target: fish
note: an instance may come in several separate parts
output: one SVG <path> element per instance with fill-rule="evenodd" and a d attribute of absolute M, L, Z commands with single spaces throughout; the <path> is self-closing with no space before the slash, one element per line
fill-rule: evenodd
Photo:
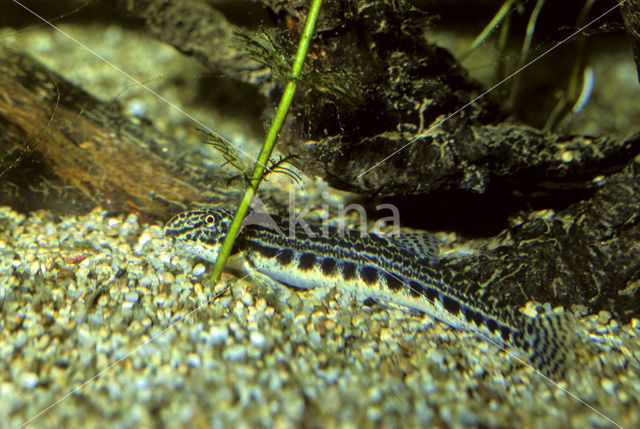
<path fill-rule="evenodd" d="M 470 278 L 442 264 L 438 257 L 437 238 L 425 232 L 394 235 L 387 235 L 340 229 L 333 226 L 292 222 L 278 215 L 255 215 L 260 222 L 244 222 L 231 253 L 244 264 L 247 272 L 257 272 L 270 279 L 298 289 L 310 289 L 320 287 L 333 287 L 351 292 L 363 303 L 373 301 L 386 306 L 422 313 L 460 330 L 471 331 L 501 347 L 512 347 L 522 352 L 534 368 L 548 377 L 561 379 L 572 362 L 571 346 L 574 340 L 568 317 L 562 313 L 540 311 L 535 317 L 491 294 Z M 180 213 L 165 223 L 164 234 L 181 250 L 215 264 L 233 217 L 232 210 L 217 208 L 203 208 Z"/>

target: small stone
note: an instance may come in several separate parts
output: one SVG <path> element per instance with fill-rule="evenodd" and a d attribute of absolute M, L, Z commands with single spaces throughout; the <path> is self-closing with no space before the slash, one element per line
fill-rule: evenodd
<path fill-rule="evenodd" d="M 603 378 L 600 383 L 602 387 L 608 394 L 612 395 L 615 393 L 616 387 L 615 383 L 610 379 L 606 378 Z"/>
<path fill-rule="evenodd" d="M 0 359 L 6 359 L 10 357 L 13 353 L 15 349 L 15 347 L 11 344 L 5 343 L 1 343 L 0 346 Z"/>
<path fill-rule="evenodd" d="M 52 223 L 50 222 L 45 225 L 45 234 L 50 237 L 53 236 L 54 236 L 58 233 L 57 232 L 55 225 Z"/>
<path fill-rule="evenodd" d="M 166 298 L 166 295 L 163 293 L 159 293 L 154 299 L 155 304 L 159 306 L 163 306 L 165 302 Z"/>
<path fill-rule="evenodd" d="M 138 242 L 138 249 L 142 249 L 146 244 L 152 240 L 152 238 L 150 234 L 149 234 L 145 231 L 146 232 L 140 235 Z"/>
<path fill-rule="evenodd" d="M 386 342 L 392 341 L 393 337 L 390 330 L 391 329 L 386 328 L 382 328 L 380 334 L 380 340 Z"/>
<path fill-rule="evenodd" d="M 36 260 L 32 262 L 29 267 L 29 273 L 31 276 L 35 276 L 40 270 L 40 262 L 37 260 Z"/>
<path fill-rule="evenodd" d="M 138 302 L 139 298 L 139 294 L 135 291 L 130 291 L 125 294 L 124 299 L 129 302 L 134 303 Z"/>
<path fill-rule="evenodd" d="M 444 357 L 443 353 L 437 350 L 433 349 L 432 349 L 428 352 L 427 356 L 431 361 L 438 365 L 442 365 L 444 362 Z"/>
<path fill-rule="evenodd" d="M 249 307 L 253 306 L 253 296 L 249 293 L 245 291 L 243 291 L 240 298 L 241 300 L 245 306 Z"/>
<path fill-rule="evenodd" d="M 202 275 L 206 272 L 206 268 L 204 264 L 198 263 L 199 264 L 195 265 L 192 271 L 192 274 L 197 277 L 201 276 Z"/>
<path fill-rule="evenodd" d="M 224 343 L 228 339 L 229 335 L 229 331 L 227 327 L 212 326 L 209 331 L 209 336 L 210 340 L 213 344 L 217 344 Z"/>
<path fill-rule="evenodd" d="M 367 410 L 367 417 L 370 421 L 375 422 L 379 421 L 381 419 L 383 414 L 379 407 L 369 407 Z"/>
<path fill-rule="evenodd" d="M 129 224 L 133 225 L 137 224 L 138 220 L 138 217 L 134 214 L 129 214 L 126 219 L 125 222 Z"/>
<path fill-rule="evenodd" d="M 369 400 L 373 402 L 377 402 L 381 400 L 383 397 L 383 392 L 381 388 L 377 386 L 373 386 L 375 387 L 370 388 L 368 393 L 369 395 Z"/>
<path fill-rule="evenodd" d="M 265 346 L 266 342 L 264 335 L 257 331 L 252 331 L 250 335 L 250 340 L 251 344 L 258 348 L 262 349 Z"/>
<path fill-rule="evenodd" d="M 171 284 L 175 281 L 175 277 L 171 273 L 167 272 L 163 274 L 162 279 L 162 283 L 165 284 Z"/>
<path fill-rule="evenodd" d="M 611 314 L 607 311 L 605 310 L 603 310 L 599 312 L 598 317 L 598 323 L 605 325 L 608 323 L 611 318 Z"/>
<path fill-rule="evenodd" d="M 318 345 L 322 344 L 323 341 L 321 336 L 317 331 L 313 331 L 309 333 L 309 342 L 313 344 Z"/>
<path fill-rule="evenodd" d="M 260 312 L 265 312 L 263 311 L 267 308 L 267 304 L 265 299 L 263 298 L 259 298 L 256 303 L 255 306 L 256 310 Z"/>
<path fill-rule="evenodd" d="M 201 366 L 201 360 L 200 356 L 194 353 L 190 353 L 187 357 L 186 359 L 186 363 L 190 366 L 194 368 L 200 368 Z"/>
<path fill-rule="evenodd" d="M 246 355 L 246 349 L 242 346 L 237 345 L 226 348 L 223 353 L 223 358 L 230 361 L 236 362 L 244 359 Z"/>
<path fill-rule="evenodd" d="M 149 271 L 147 271 L 141 279 L 140 277 L 139 284 L 146 287 L 153 286 L 156 282 L 157 284 L 157 278 L 156 276 L 153 272 Z"/>
<path fill-rule="evenodd" d="M 28 390 L 32 390 L 37 386 L 38 382 L 38 378 L 36 374 L 32 372 L 23 372 L 19 377 L 18 381 L 18 385 L 24 389 Z"/>
<path fill-rule="evenodd" d="M 561 154 L 561 158 L 563 162 L 567 163 L 573 161 L 574 157 L 574 153 L 573 155 L 572 151 L 565 151 Z"/>
<path fill-rule="evenodd" d="M 14 340 L 14 345 L 19 348 L 20 348 L 24 347 L 27 341 L 27 334 L 23 331 L 19 331 L 16 336 Z"/>

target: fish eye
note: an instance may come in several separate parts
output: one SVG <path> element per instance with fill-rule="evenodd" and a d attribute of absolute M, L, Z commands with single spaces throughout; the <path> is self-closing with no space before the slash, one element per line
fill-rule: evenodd
<path fill-rule="evenodd" d="M 213 224 L 214 222 L 214 217 L 211 215 L 210 215 L 205 218 L 205 222 L 208 224 Z"/>

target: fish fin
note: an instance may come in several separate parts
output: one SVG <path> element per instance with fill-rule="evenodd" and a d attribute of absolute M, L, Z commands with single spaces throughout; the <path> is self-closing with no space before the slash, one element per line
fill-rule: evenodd
<path fill-rule="evenodd" d="M 438 261 L 439 247 L 438 239 L 432 234 L 424 232 L 415 232 L 411 233 L 402 233 L 386 237 L 394 244 L 408 252 L 415 255 L 420 259 L 427 259 L 433 261 Z"/>
<path fill-rule="evenodd" d="M 425 315 L 425 313 L 417 309 L 399 304 L 396 303 L 389 299 L 381 297 L 367 297 L 362 301 L 364 305 L 369 305 L 369 306 L 373 303 L 375 303 L 388 308 L 398 310 L 408 314 L 412 316 L 421 317 Z"/>

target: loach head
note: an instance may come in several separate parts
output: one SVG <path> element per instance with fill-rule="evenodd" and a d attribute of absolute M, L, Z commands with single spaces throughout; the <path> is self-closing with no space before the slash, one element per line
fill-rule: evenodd
<path fill-rule="evenodd" d="M 229 210 L 208 208 L 189 211 L 181 213 L 175 216 L 167 222 L 164 228 L 164 232 L 165 236 L 171 239 L 177 247 L 191 254 L 204 259 L 215 264 L 220 249 L 233 217 L 233 213 Z"/>

